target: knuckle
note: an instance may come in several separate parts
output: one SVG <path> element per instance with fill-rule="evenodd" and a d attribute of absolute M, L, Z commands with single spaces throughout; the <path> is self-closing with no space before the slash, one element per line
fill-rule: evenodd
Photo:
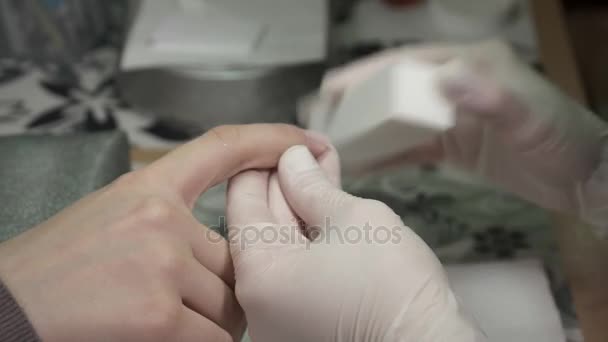
<path fill-rule="evenodd" d="M 307 201 L 313 203 L 323 203 L 332 207 L 335 208 L 341 207 L 349 204 L 355 197 L 337 188 L 323 175 L 321 170 L 317 169 L 293 175 L 293 183 L 296 188 L 300 189 Z"/>
<path fill-rule="evenodd" d="M 402 225 L 401 217 L 396 214 L 389 206 L 382 202 L 376 200 L 355 198 L 355 200 L 351 201 L 345 208 L 344 213 L 352 222 L 356 222 L 358 224 L 364 224 L 376 227 L 390 225 Z"/>
<path fill-rule="evenodd" d="M 320 169 L 315 169 L 307 171 L 293 174 L 293 183 L 297 188 L 302 189 L 303 192 L 308 193 L 324 193 L 331 190 L 331 185 L 327 182 L 325 177 Z"/>
<path fill-rule="evenodd" d="M 142 200 L 140 204 L 136 206 L 131 214 L 137 221 L 144 222 L 156 223 L 169 222 L 174 215 L 175 210 L 172 204 L 167 200 L 160 197 L 149 197 Z"/>
<path fill-rule="evenodd" d="M 227 145 L 231 145 L 241 140 L 241 134 L 242 126 L 236 125 L 222 125 L 213 128 L 209 131 L 209 135 L 214 137 L 218 139 L 222 143 Z"/>
<path fill-rule="evenodd" d="M 165 245 L 161 245 L 161 246 L 153 250 L 153 255 L 155 262 L 155 266 L 160 274 L 164 279 L 177 279 L 183 272 L 186 263 L 186 259 L 183 254 L 179 252 L 177 248 L 175 248 Z"/>
<path fill-rule="evenodd" d="M 333 189 L 326 190 L 324 198 L 325 198 L 325 202 L 329 207 L 338 209 L 339 208 L 347 207 L 352 205 L 357 202 L 356 197 L 343 191 L 332 188 Z"/>

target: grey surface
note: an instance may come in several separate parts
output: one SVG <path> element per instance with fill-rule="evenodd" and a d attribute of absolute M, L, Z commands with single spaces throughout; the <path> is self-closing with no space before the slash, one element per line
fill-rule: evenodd
<path fill-rule="evenodd" d="M 227 124 L 242 124 L 262 122 L 272 122 L 295 123 L 297 101 L 303 96 L 311 92 L 319 86 L 324 69 L 322 64 L 308 64 L 265 69 L 257 68 L 195 68 L 140 69 L 119 74 L 118 79 L 121 92 L 127 101 L 141 112 L 159 118 L 167 123 L 199 133 L 218 125 Z"/>
<path fill-rule="evenodd" d="M 0 243 L 38 224 L 87 194 L 110 182 L 130 168 L 127 138 L 121 132 L 110 132 L 108 133 L 84 134 L 61 136 L 43 136 L 29 135 L 9 137 L 0 137 Z"/>

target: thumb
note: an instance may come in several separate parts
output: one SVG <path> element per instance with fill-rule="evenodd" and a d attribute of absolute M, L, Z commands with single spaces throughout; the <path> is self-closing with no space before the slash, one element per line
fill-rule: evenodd
<path fill-rule="evenodd" d="M 496 80 L 492 76 L 480 68 L 470 64 L 461 59 L 456 59 L 440 67 L 438 76 L 440 89 L 446 98 L 452 102 L 460 112 L 470 115 L 478 116 L 478 118 L 490 121 L 496 121 L 502 124 L 525 122 L 527 112 L 514 94 Z"/>
<path fill-rule="evenodd" d="M 304 146 L 300 145 L 291 148 L 284 153 L 279 162 L 278 171 L 280 184 L 286 199 L 296 214 L 309 226 L 324 227 L 327 218 L 336 218 L 348 210 L 356 198 L 341 190 L 336 183 L 330 179 L 308 149 Z"/>

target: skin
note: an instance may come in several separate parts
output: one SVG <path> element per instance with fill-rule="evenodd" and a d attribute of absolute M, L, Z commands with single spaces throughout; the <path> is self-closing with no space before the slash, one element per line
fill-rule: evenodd
<path fill-rule="evenodd" d="M 202 192 L 244 170 L 255 168 L 274 168 L 283 152 L 291 146 L 305 144 L 317 155 L 323 153 L 327 148 L 324 142 L 304 131 L 288 125 L 248 125 L 219 127 L 183 146 L 146 168 L 126 174 L 111 184 L 87 196 L 49 220 L 21 235 L 0 245 L 0 276 L 24 310 L 43 341 L 238 341 L 245 328 L 244 315 L 234 295 L 234 272 L 227 243 L 215 233 L 197 222 L 191 214 L 193 204 Z"/>

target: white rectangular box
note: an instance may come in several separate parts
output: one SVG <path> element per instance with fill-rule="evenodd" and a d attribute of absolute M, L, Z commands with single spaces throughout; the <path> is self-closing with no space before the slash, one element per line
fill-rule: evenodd
<path fill-rule="evenodd" d="M 419 144 L 430 140 L 453 126 L 455 122 L 454 108 L 439 91 L 437 78 L 438 66 L 411 60 L 404 60 L 382 70 L 368 79 L 346 91 L 329 124 L 326 132 L 338 150 L 342 160 L 346 167 L 362 165 L 384 160 L 398 155 Z"/>

